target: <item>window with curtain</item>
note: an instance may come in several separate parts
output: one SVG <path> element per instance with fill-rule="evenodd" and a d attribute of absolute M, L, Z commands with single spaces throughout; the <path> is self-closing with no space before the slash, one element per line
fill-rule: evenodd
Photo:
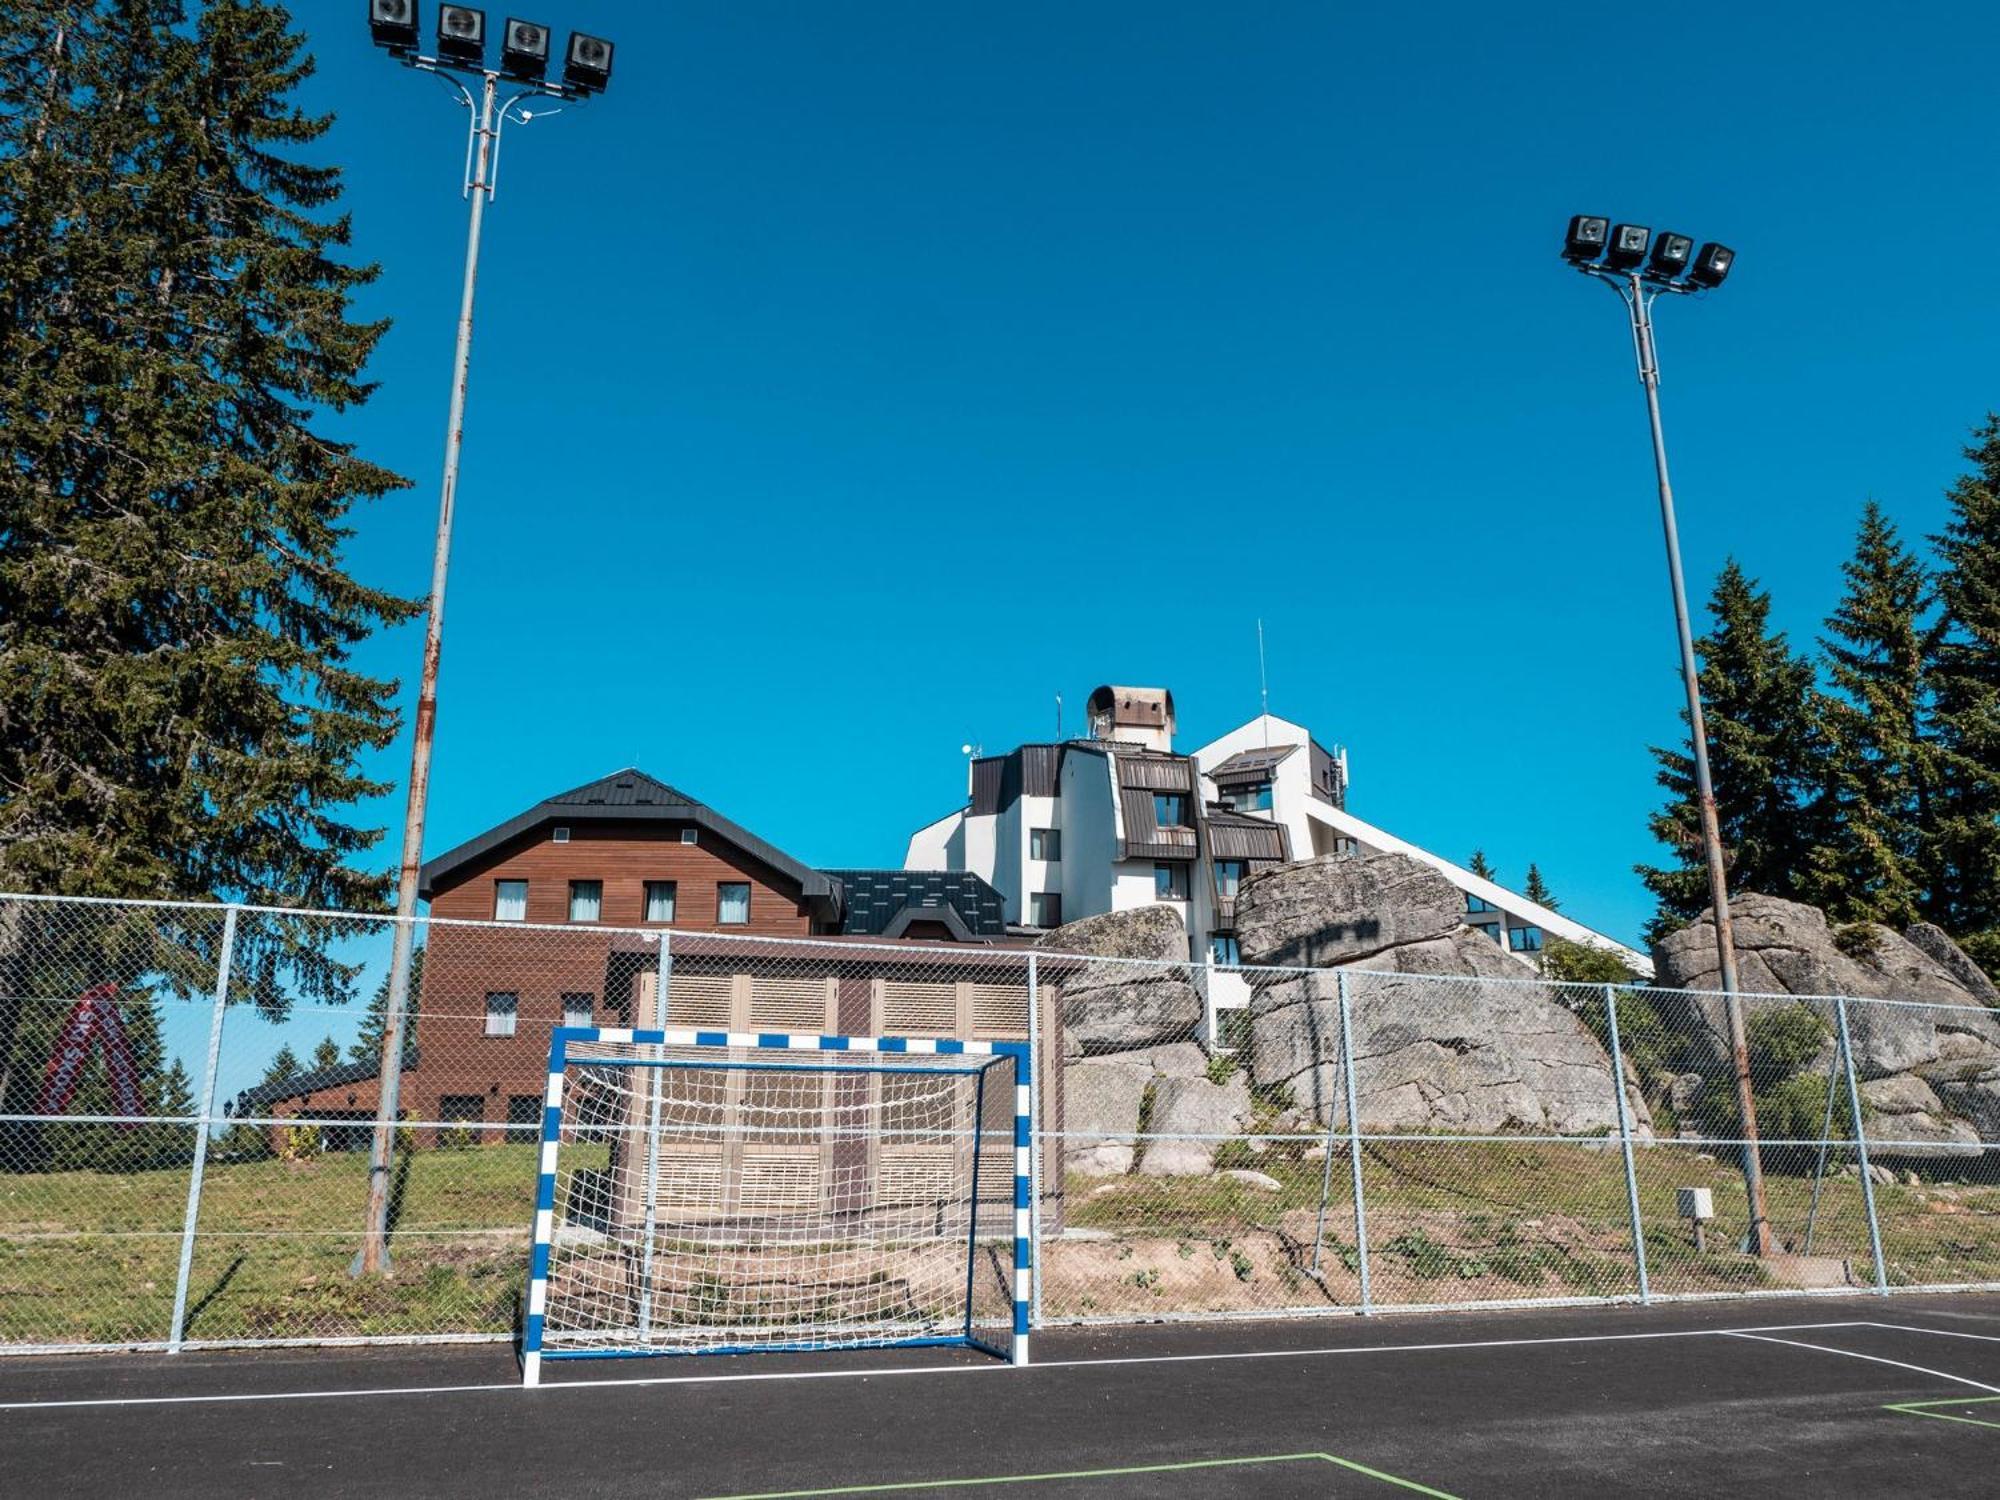
<path fill-rule="evenodd" d="M 1239 859 L 1225 859 L 1216 861 L 1215 867 L 1219 894 L 1225 898 L 1234 898 L 1237 894 L 1241 883 L 1248 873 L 1247 861 Z"/>
<path fill-rule="evenodd" d="M 727 882 L 717 884 L 717 925 L 744 925 L 750 921 L 751 888 L 748 883 Z"/>
<path fill-rule="evenodd" d="M 568 1027 L 591 1027 L 594 1023 L 594 995 L 590 993 L 566 993 L 562 996 L 563 1014 L 563 1026 Z"/>
<path fill-rule="evenodd" d="M 497 880 L 495 886 L 494 920 L 499 921 L 525 921 L 527 914 L 528 881 L 524 880 Z"/>
<path fill-rule="evenodd" d="M 1156 823 L 1160 828 L 1177 828 L 1190 826 L 1187 813 L 1187 798 L 1181 793 L 1154 793 L 1154 804 Z"/>
<path fill-rule="evenodd" d="M 1156 898 L 1164 900 L 1186 900 L 1188 893 L 1187 869 L 1185 865 L 1169 862 L 1160 862 L 1155 864 L 1155 878 Z"/>
<path fill-rule="evenodd" d="M 485 1036 L 512 1036 L 516 1034 L 518 1014 L 518 994 L 513 992 L 488 992 L 486 996 L 485 1017 Z"/>
<path fill-rule="evenodd" d="M 1029 924 L 1037 927 L 1052 928 L 1062 925 L 1061 897 L 1059 893 L 1031 893 L 1029 897 Z"/>
<path fill-rule="evenodd" d="M 650 880 L 645 882 L 645 921 L 667 923 L 676 919 L 677 882 L 672 881 Z"/>
<path fill-rule="evenodd" d="M 1061 858 L 1060 830 L 1034 827 L 1030 832 L 1030 858 L 1052 862 L 1059 862 Z"/>
<path fill-rule="evenodd" d="M 597 880 L 573 880 L 569 886 L 569 920 L 573 922 L 595 922 L 601 919 L 602 893 L 602 882 Z"/>
<path fill-rule="evenodd" d="M 1236 966 L 1241 963 L 1240 949 L 1238 939 L 1232 934 L 1216 934 L 1211 941 L 1211 950 L 1213 961 L 1220 965 Z"/>

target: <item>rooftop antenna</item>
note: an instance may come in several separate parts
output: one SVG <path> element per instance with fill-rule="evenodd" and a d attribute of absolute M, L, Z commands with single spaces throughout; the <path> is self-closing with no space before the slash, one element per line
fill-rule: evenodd
<path fill-rule="evenodd" d="M 1257 630 L 1260 680 L 1260 721 L 1263 733 L 1263 748 L 1269 749 L 1268 685 L 1266 666 L 1264 628 L 1261 616 L 1257 621 Z"/>
<path fill-rule="evenodd" d="M 972 797 L 974 788 L 973 762 L 983 753 L 983 746 L 970 742 L 961 744 L 961 753 L 966 757 L 967 773 L 967 797 L 969 803 Z"/>
<path fill-rule="evenodd" d="M 1061 742 L 1063 738 L 1063 699 L 1060 693 L 1054 694 L 1056 718 L 1056 742 Z"/>

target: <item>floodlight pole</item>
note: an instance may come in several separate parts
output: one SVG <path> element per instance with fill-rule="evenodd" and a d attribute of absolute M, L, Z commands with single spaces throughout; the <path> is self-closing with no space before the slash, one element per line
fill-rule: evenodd
<path fill-rule="evenodd" d="M 377 1112 L 371 1145 L 364 1241 L 352 1269 L 356 1275 L 386 1274 L 391 1267 L 387 1242 L 391 1167 L 398 1109 L 423 840 L 435 729 L 442 623 L 469 376 L 476 284 L 484 210 L 494 191 L 500 131 L 519 101 L 531 97 L 566 97 L 552 85 L 529 85 L 495 109 L 501 73 L 482 69 L 477 102 L 470 88 L 445 74 L 437 58 L 403 57 L 405 64 L 434 74 L 452 85 L 471 114 L 464 193 L 469 200 L 469 224 L 425 638 L 400 858 L 391 960 L 382 1031 Z M 524 124 L 531 116 L 524 109 L 518 117 Z"/>
<path fill-rule="evenodd" d="M 1646 277 L 1640 271 L 1618 272 L 1585 264 L 1578 268 L 1610 285 L 1625 303 L 1630 317 L 1639 377 L 1646 394 L 1664 538 L 1675 614 L 1718 957 L 1742 1132 L 1742 1166 L 1750 1215 L 1750 1248 L 1755 1255 L 1768 1256 L 1772 1248 L 1756 1113 L 1738 979 L 1724 855 L 1709 760 L 1708 745 L 1660 407 L 1658 362 L 1651 313 L 1652 304 L 1663 291 L 1688 292 L 1688 286 Z"/>

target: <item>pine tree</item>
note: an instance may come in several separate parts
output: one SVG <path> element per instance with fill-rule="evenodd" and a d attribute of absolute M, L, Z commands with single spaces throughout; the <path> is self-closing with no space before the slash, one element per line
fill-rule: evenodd
<path fill-rule="evenodd" d="M 1487 859 L 1482 849 L 1474 849 L 1467 867 L 1475 875 L 1490 881 L 1497 881 L 1497 873 Z"/>
<path fill-rule="evenodd" d="M 299 1060 L 288 1044 L 282 1044 L 266 1069 L 261 1082 L 267 1084 L 283 1082 L 299 1074 L 302 1070 Z"/>
<path fill-rule="evenodd" d="M 376 273 L 340 258 L 349 238 L 337 168 L 303 162 L 331 121 L 302 114 L 289 98 L 312 67 L 282 10 L 261 0 L 207 0 L 186 23 L 173 0 L 17 0 L 0 12 L 0 887 L 63 894 L 229 897 L 282 905 L 375 908 L 386 898 L 386 877 L 358 864 L 381 836 L 346 810 L 386 790 L 360 764 L 395 734 L 394 684 L 355 670 L 351 653 L 375 628 L 412 615 L 412 603 L 356 581 L 341 566 L 352 507 L 403 484 L 319 429 L 371 394 L 362 369 L 386 325 L 350 317 L 352 296 Z M 306 924 L 268 919 L 243 925 L 235 950 L 236 995 L 279 1017 L 298 993 L 320 1003 L 346 1000 L 352 976 Z M 23 1110 L 46 1058 L 31 1048 L 17 996 L 61 992 L 32 969 L 61 939 L 25 918 L 0 926 L 0 1113 Z M 144 969 L 186 993 L 213 971 L 216 924 L 147 915 L 120 942 L 156 946 Z M 34 1160 L 32 1142 L 0 1139 L 0 1160 Z"/>
<path fill-rule="evenodd" d="M 1531 862 L 1528 867 L 1526 878 L 1522 893 L 1527 899 L 1553 911 L 1559 909 L 1559 903 L 1547 886 L 1540 873 L 1537 865 Z"/>
<path fill-rule="evenodd" d="M 1793 652 L 1783 633 L 1769 629 L 1770 599 L 1732 558 L 1720 573 L 1708 607 L 1714 626 L 1697 644 L 1715 795 L 1731 886 L 1782 896 L 1800 896 L 1799 878 L 1828 837 L 1823 704 L 1812 663 Z M 1653 835 L 1673 854 L 1673 864 L 1636 869 L 1661 904 L 1654 935 L 1700 915 L 1710 905 L 1703 839 L 1690 750 L 1683 748 L 1654 748 L 1658 783 L 1669 793 L 1669 803 L 1649 820 Z"/>
<path fill-rule="evenodd" d="M 340 1046 L 331 1036 L 327 1036 L 318 1044 L 313 1053 L 311 1061 L 311 1071 L 321 1071 L 335 1067 L 340 1064 L 342 1056 Z"/>
<path fill-rule="evenodd" d="M 1843 567 L 1847 590 L 1827 625 L 1821 648 L 1835 693 L 1824 704 L 1833 831 L 1801 884 L 1806 895 L 1836 918 L 1908 925 L 1924 904 L 1923 855 L 1936 776 L 1928 732 L 1928 697 L 1938 632 L 1928 621 L 1931 586 L 1924 564 L 1903 546 L 1893 526 L 1872 499 L 1865 506 L 1853 556 Z"/>
<path fill-rule="evenodd" d="M 358 1031 L 357 1039 L 349 1048 L 348 1058 L 357 1062 L 379 1063 L 388 1004 L 388 977 L 385 973 L 372 998 Z M 420 944 L 412 948 L 405 1023 L 402 1034 L 404 1066 L 412 1066 L 417 1062 L 416 1025 L 421 993 L 425 947 Z"/>
<path fill-rule="evenodd" d="M 1933 539 L 1940 567 L 1938 591 L 1942 606 L 1941 634 L 1933 674 L 1933 723 L 1938 765 L 1922 862 L 1926 892 L 1924 915 L 1985 954 L 2000 949 L 2000 416 L 1989 415 L 1964 453 L 1974 467 L 1949 491 L 1950 514 L 1943 532 Z"/>

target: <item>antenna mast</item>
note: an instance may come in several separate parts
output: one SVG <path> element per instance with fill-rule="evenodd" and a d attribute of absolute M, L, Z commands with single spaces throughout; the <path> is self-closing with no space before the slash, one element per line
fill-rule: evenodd
<path fill-rule="evenodd" d="M 1260 686 L 1260 722 L 1262 726 L 1264 748 L 1269 749 L 1268 696 L 1268 682 L 1266 668 L 1265 641 L 1263 623 L 1260 616 L 1257 621 L 1257 628 Z"/>

